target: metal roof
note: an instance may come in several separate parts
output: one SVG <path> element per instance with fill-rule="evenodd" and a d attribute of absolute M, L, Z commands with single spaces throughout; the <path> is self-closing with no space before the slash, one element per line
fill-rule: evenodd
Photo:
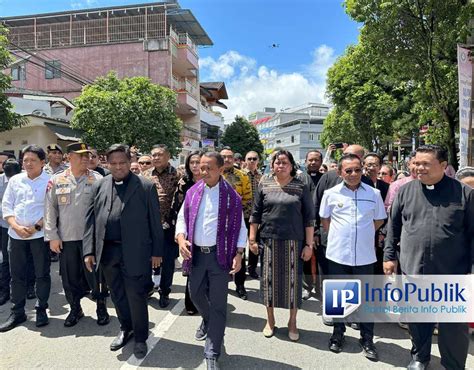
<path fill-rule="evenodd" d="M 213 42 L 190 10 L 181 8 L 177 1 L 167 1 L 152 3 L 138 4 L 122 6 L 82 9 L 68 11 L 45 13 L 18 16 L 6 17 L 0 18 L 0 22 L 6 25 L 8 28 L 22 26 L 31 26 L 34 18 L 37 25 L 43 24 L 69 22 L 72 15 L 75 20 L 84 20 L 99 19 L 104 17 L 106 12 L 109 12 L 109 17 L 119 17 L 144 14 L 144 8 L 147 8 L 147 13 L 161 13 L 166 11 L 168 21 L 178 31 L 189 35 L 197 45 L 212 46 Z"/>

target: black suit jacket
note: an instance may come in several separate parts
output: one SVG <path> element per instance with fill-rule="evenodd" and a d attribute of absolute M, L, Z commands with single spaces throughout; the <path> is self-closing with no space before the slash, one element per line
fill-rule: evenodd
<path fill-rule="evenodd" d="M 151 272 L 151 256 L 163 257 L 163 230 L 161 225 L 159 200 L 154 184 L 148 180 L 138 176 L 132 173 L 128 183 L 124 199 L 121 217 L 121 229 L 123 261 L 127 273 L 131 276 L 138 276 Z M 93 194 L 86 215 L 86 224 L 83 242 L 83 256 L 94 255 L 98 266 L 101 259 L 104 243 L 105 229 L 111 206 L 113 176 L 107 176 L 93 184 Z"/>
<path fill-rule="evenodd" d="M 379 190 L 380 190 L 381 196 L 383 200 L 384 202 L 385 200 L 388 192 L 389 186 L 390 185 L 382 180 L 378 179 L 377 178 L 377 182 L 375 188 Z"/>

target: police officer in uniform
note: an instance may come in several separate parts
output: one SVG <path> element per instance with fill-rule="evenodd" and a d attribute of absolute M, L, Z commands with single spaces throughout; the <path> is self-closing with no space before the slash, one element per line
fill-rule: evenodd
<path fill-rule="evenodd" d="M 50 175 L 53 175 L 60 172 L 64 171 L 67 167 L 63 162 L 63 150 L 59 145 L 55 144 L 49 144 L 47 147 L 47 153 L 48 163 L 44 166 L 43 170 Z"/>
<path fill-rule="evenodd" d="M 73 327 L 84 315 L 80 304 L 80 300 L 90 288 L 94 299 L 97 301 L 97 324 L 106 325 L 110 321 L 105 302 L 105 293 L 99 289 L 97 272 L 89 272 L 85 268 L 82 256 L 82 241 L 84 232 L 86 208 L 89 203 L 92 192 L 92 185 L 103 177 L 98 173 L 88 169 L 90 151 L 84 143 L 74 143 L 67 146 L 67 151 L 71 167 L 53 176 L 49 182 L 47 190 L 44 221 L 45 225 L 45 240 L 49 241 L 51 250 L 60 254 L 60 272 L 66 298 L 70 306 L 71 310 L 64 323 L 66 327 Z"/>

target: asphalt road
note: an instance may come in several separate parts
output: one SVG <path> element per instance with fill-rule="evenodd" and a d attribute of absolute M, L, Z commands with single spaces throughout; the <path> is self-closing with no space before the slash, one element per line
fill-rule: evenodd
<path fill-rule="evenodd" d="M 185 281 L 180 272 L 175 272 L 175 282 L 171 296 L 172 301 L 169 308 L 161 309 L 158 305 L 158 294 L 149 300 L 150 325 L 149 352 L 145 359 L 139 361 L 133 355 L 133 340 L 124 348 L 116 352 L 110 352 L 109 345 L 120 329 L 112 303 L 107 302 L 112 319 L 109 325 L 100 328 L 95 321 L 95 304 L 87 298 L 83 299 L 82 305 L 86 316 L 74 328 L 64 328 L 63 323 L 68 311 L 58 274 L 58 263 L 52 263 L 53 282 L 50 303 L 50 325 L 37 329 L 34 324 L 34 301 L 27 301 L 28 321 L 10 332 L 0 334 L 0 369 L 19 368 L 134 368 L 138 367 L 163 368 L 203 368 L 203 343 L 194 340 L 194 333 L 201 320 L 198 316 L 188 316 L 184 309 L 184 291 Z M 342 353 L 336 354 L 329 352 L 327 345 L 332 329 L 322 324 L 320 313 L 320 304 L 314 297 L 304 303 L 298 314 L 298 324 L 300 331 L 300 342 L 292 343 L 287 336 L 288 311 L 277 309 L 277 329 L 275 337 L 266 339 L 261 332 L 265 324 L 265 308 L 259 302 L 259 281 L 249 279 L 246 284 L 249 294 L 248 302 L 237 298 L 233 292 L 234 284 L 230 282 L 231 293 L 229 297 L 228 320 L 223 353 L 220 360 L 221 368 L 228 369 L 360 369 L 403 368 L 410 362 L 410 342 L 408 332 L 393 324 L 376 324 L 374 340 L 380 356 L 380 362 L 371 362 L 363 356 L 357 342 L 359 332 L 349 328 L 346 333 L 346 343 Z M 442 369 L 435 336 L 430 369 Z M 471 337 L 470 353 L 467 362 L 467 368 L 474 368 L 474 337 Z M 10 304 L 0 306 L 0 321 L 8 317 Z"/>

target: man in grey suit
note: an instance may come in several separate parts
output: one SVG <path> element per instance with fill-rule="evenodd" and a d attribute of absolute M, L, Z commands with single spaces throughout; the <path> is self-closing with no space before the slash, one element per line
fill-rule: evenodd
<path fill-rule="evenodd" d="M 129 147 L 121 144 L 113 144 L 107 152 L 107 159 L 111 173 L 93 185 L 93 192 L 86 216 L 86 224 L 83 242 L 84 258 L 87 269 L 91 271 L 98 266 L 102 270 L 120 321 L 121 331 L 109 347 L 113 352 L 123 347 L 131 337 L 135 337 L 134 355 L 139 359 L 147 355 L 148 322 L 147 295 L 152 286 L 150 274 L 151 268 L 160 267 L 163 250 L 163 231 L 161 225 L 158 195 L 153 184 L 149 181 L 130 172 L 131 158 Z"/>

